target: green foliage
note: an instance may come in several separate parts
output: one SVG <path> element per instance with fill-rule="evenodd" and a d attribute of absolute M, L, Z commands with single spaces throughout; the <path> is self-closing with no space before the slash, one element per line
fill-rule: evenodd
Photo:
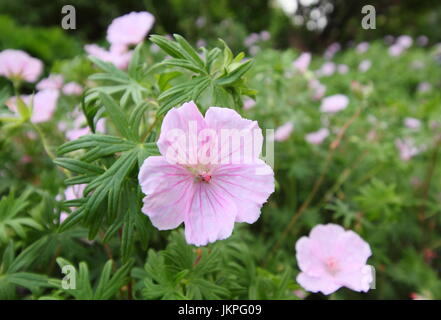
<path fill-rule="evenodd" d="M 75 40 L 67 36 L 59 26 L 48 28 L 38 28 L 27 26 L 23 26 L 18 24 L 9 17 L 1 15 L 0 18 L 0 28 L 2 32 L 0 36 L 0 50 L 11 48 L 23 50 L 34 56 L 38 57 L 48 63 L 52 63 L 58 59 L 72 58 L 72 57 L 81 52 L 79 43 Z"/>

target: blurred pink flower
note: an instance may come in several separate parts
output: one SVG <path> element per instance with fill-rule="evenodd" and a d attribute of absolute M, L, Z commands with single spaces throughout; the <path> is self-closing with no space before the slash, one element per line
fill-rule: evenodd
<path fill-rule="evenodd" d="M 349 99 L 346 95 L 340 94 L 334 94 L 336 95 L 329 96 L 323 99 L 321 104 L 320 109 L 321 112 L 330 113 L 335 113 L 342 110 L 346 108 L 349 103 Z"/>
<path fill-rule="evenodd" d="M 405 49 L 409 48 L 413 43 L 413 39 L 410 36 L 406 35 L 401 35 L 396 39 L 396 43 Z"/>
<path fill-rule="evenodd" d="M 246 110 L 248 110 L 254 107 L 256 103 L 255 100 L 251 99 L 252 98 L 248 98 L 244 101 L 243 108 Z"/>
<path fill-rule="evenodd" d="M 88 134 L 92 134 L 92 132 L 86 122 L 86 117 L 82 114 L 74 120 L 74 128 L 70 130 L 67 130 L 65 134 L 67 139 L 71 141 L 80 138 L 80 137 Z M 105 133 L 105 118 L 100 118 L 96 124 L 95 132 L 98 133 Z"/>
<path fill-rule="evenodd" d="M 429 41 L 428 37 L 424 35 L 422 35 L 417 37 L 416 41 L 419 46 L 424 46 L 428 45 Z"/>
<path fill-rule="evenodd" d="M 372 64 L 373 63 L 369 60 L 363 60 L 359 65 L 358 69 L 360 70 L 358 71 L 365 72 L 370 69 L 370 68 Z"/>
<path fill-rule="evenodd" d="M 395 144 L 397 148 L 399 151 L 401 160 L 405 161 L 409 161 L 411 158 L 420 153 L 421 150 L 415 146 L 414 142 L 410 138 L 406 138 L 404 139 L 397 139 L 395 140 Z"/>
<path fill-rule="evenodd" d="M 339 43 L 335 42 L 328 46 L 329 47 L 325 50 L 324 57 L 327 59 L 332 59 L 337 52 L 340 51 L 341 47 L 341 46 Z"/>
<path fill-rule="evenodd" d="M 90 55 L 95 57 L 103 61 L 112 63 L 119 69 L 126 69 L 130 61 L 132 55 L 132 51 L 124 52 L 119 52 L 119 50 L 113 49 L 113 52 L 111 46 L 110 52 L 101 47 L 95 44 L 89 44 L 84 47 L 86 52 Z"/>
<path fill-rule="evenodd" d="M 363 53 L 367 51 L 369 49 L 370 45 L 368 42 L 363 42 L 359 43 L 356 47 L 356 51 L 359 53 Z"/>
<path fill-rule="evenodd" d="M 349 72 L 349 67 L 345 64 L 339 64 L 337 68 L 338 72 L 341 74 L 345 74 Z"/>
<path fill-rule="evenodd" d="M 38 123 L 48 121 L 52 116 L 56 108 L 59 94 L 58 90 L 43 90 L 38 92 L 33 96 L 33 100 L 31 95 L 25 95 L 19 96 L 28 107 L 33 103 L 33 107 L 32 114 L 30 121 L 34 123 Z M 12 112 L 17 112 L 17 97 L 12 97 L 5 103 Z"/>
<path fill-rule="evenodd" d="M 432 89 L 432 85 L 428 82 L 422 82 L 418 85 L 417 90 L 418 92 L 422 93 L 430 91 Z"/>
<path fill-rule="evenodd" d="M 404 119 L 404 123 L 407 128 L 414 130 L 419 130 L 421 126 L 421 122 L 420 120 L 415 118 L 408 117 Z"/>
<path fill-rule="evenodd" d="M 322 128 L 318 130 L 319 131 L 309 133 L 305 136 L 305 140 L 311 144 L 319 145 L 320 144 L 329 136 L 329 130 L 326 128 Z"/>
<path fill-rule="evenodd" d="M 373 280 L 370 266 L 366 265 L 367 260 L 372 254 L 369 244 L 353 231 L 347 231 L 340 226 L 335 224 L 328 224 L 326 225 L 317 225 L 311 231 L 309 237 L 304 236 L 299 239 L 296 244 L 296 256 L 298 265 L 301 271 L 297 277 L 297 281 L 305 290 L 316 293 L 320 291 L 327 296 L 342 287 L 346 287 L 357 292 L 366 292 L 370 289 L 370 284 Z"/>
<path fill-rule="evenodd" d="M 154 16 L 150 13 L 145 11 L 143 12 L 132 12 L 114 19 L 107 29 L 107 40 L 109 43 L 123 46 L 136 45 L 142 42 L 147 34 L 151 29 L 155 21 Z"/>
<path fill-rule="evenodd" d="M 274 140 L 280 142 L 287 140 L 290 136 L 294 128 L 294 126 L 292 122 L 288 122 L 277 128 L 276 129 L 274 133 Z"/>
<path fill-rule="evenodd" d="M 314 79 L 308 82 L 309 87 L 313 92 L 313 97 L 311 97 L 315 100 L 321 100 L 324 95 L 326 91 L 326 86 L 322 84 L 319 80 L 315 79 Z"/>
<path fill-rule="evenodd" d="M 264 30 L 260 32 L 260 39 L 263 41 L 269 41 L 271 37 L 271 35 L 269 31 L 265 30 Z"/>
<path fill-rule="evenodd" d="M 226 239 L 231 235 L 235 222 L 253 223 L 259 218 L 261 207 L 274 190 L 274 175 L 272 169 L 258 158 L 262 148 L 263 137 L 257 122 L 242 118 L 235 110 L 225 108 L 209 107 L 204 117 L 192 101 L 179 107 L 171 109 L 164 118 L 158 143 L 161 156 L 151 156 L 146 159 L 140 169 L 138 178 L 143 192 L 146 196 L 143 200 L 144 204 L 142 212 L 149 216 L 153 225 L 160 230 L 176 229 L 181 223 L 185 223 L 185 236 L 188 243 L 199 246 L 222 239 Z M 225 145 L 217 139 L 223 130 L 231 130 L 255 136 L 252 142 L 254 152 L 247 163 L 233 164 L 226 158 L 243 154 L 244 150 L 252 146 L 244 140 L 234 149 L 227 148 L 228 154 L 216 152 Z M 175 155 L 179 161 L 171 161 Z M 212 163 L 213 158 L 216 163 Z"/>
<path fill-rule="evenodd" d="M 50 89 L 57 90 L 61 89 L 64 80 L 62 75 L 58 74 L 52 74 L 48 77 L 43 79 L 38 82 L 36 86 L 37 89 L 40 90 Z"/>
<path fill-rule="evenodd" d="M 14 79 L 23 80 L 29 82 L 35 82 L 41 74 L 43 70 L 43 63 L 38 59 L 32 57 L 25 52 L 20 50 L 7 49 L 0 52 L 0 75 L 6 77 L 10 79 Z"/>
<path fill-rule="evenodd" d="M 83 192 L 87 185 L 88 184 L 76 184 L 78 185 L 74 185 L 68 186 L 65 190 L 64 195 L 65 201 L 74 200 L 79 199 L 83 197 Z M 60 223 L 63 223 L 64 221 L 69 215 L 67 212 L 61 212 L 60 217 Z M 71 211 L 72 210 L 76 209 L 73 207 L 71 207 Z"/>
<path fill-rule="evenodd" d="M 81 85 L 75 82 L 70 82 L 66 84 L 65 84 L 62 90 L 65 95 L 81 95 L 83 91 L 83 89 Z"/>
<path fill-rule="evenodd" d="M 389 47 L 388 51 L 390 56 L 396 57 L 397 56 L 401 55 L 401 54 L 404 50 L 405 49 L 401 46 L 397 44 L 393 44 L 393 45 Z"/>
<path fill-rule="evenodd" d="M 317 76 L 329 76 L 333 75 L 336 70 L 336 66 L 335 63 L 331 62 L 325 62 L 319 70 L 317 70 Z"/>
<path fill-rule="evenodd" d="M 306 53 L 302 53 L 293 63 L 293 67 L 294 65 L 295 69 L 301 72 L 306 72 L 310 63 L 311 59 L 311 54 L 308 52 L 304 52 Z"/>
<path fill-rule="evenodd" d="M 252 33 L 244 39 L 244 43 L 246 47 L 250 47 L 252 46 L 260 40 L 259 34 L 256 33 Z"/>

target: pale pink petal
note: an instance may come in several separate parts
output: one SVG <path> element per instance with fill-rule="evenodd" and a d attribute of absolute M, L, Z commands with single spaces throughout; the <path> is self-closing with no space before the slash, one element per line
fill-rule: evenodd
<path fill-rule="evenodd" d="M 45 78 L 41 80 L 41 81 L 37 83 L 36 88 L 39 90 L 44 90 L 48 89 L 57 90 L 61 89 L 64 80 L 62 75 L 56 74 L 52 74 L 47 78 Z"/>
<path fill-rule="evenodd" d="M 317 277 L 312 277 L 302 272 L 297 277 L 297 281 L 302 287 L 308 291 L 316 293 L 321 292 L 326 295 L 328 295 L 338 290 L 342 286 L 336 283 L 329 278 Z"/>
<path fill-rule="evenodd" d="M 256 160 L 256 164 L 244 165 L 228 165 L 217 168 L 212 173 L 212 183 L 233 199 L 239 209 L 235 221 L 238 222 L 254 223 L 260 216 L 262 206 L 274 191 L 274 177 L 273 170 L 261 160 Z"/>
<path fill-rule="evenodd" d="M 188 211 L 185 218 L 185 234 L 187 242 L 199 246 L 207 245 L 207 243 L 228 238 L 233 231 L 235 219 L 238 209 L 235 203 L 224 191 L 214 184 L 208 184 L 200 183 L 194 186 L 196 188 Z"/>
<path fill-rule="evenodd" d="M 41 74 L 43 70 L 43 63 L 38 59 L 29 56 L 26 52 L 19 50 L 8 49 L 0 52 L 0 75 L 11 79 L 15 79 L 24 80 L 28 82 L 35 82 Z"/>
<path fill-rule="evenodd" d="M 152 27 L 155 21 L 154 16 L 150 13 L 145 11 L 143 12 L 132 12 L 114 19 L 108 28 L 107 33 L 107 40 L 112 44 L 135 45 L 143 41 L 145 37 L 148 33 Z"/>
<path fill-rule="evenodd" d="M 329 96 L 323 99 L 321 104 L 320 109 L 321 112 L 330 113 L 335 113 L 342 110 L 346 108 L 349 103 L 349 98 L 345 95 L 341 94 L 337 94 L 335 95 Z"/>
<path fill-rule="evenodd" d="M 280 142 L 287 140 L 290 136 L 293 130 L 294 130 L 294 126 L 292 122 L 288 122 L 277 128 L 276 129 L 274 135 L 274 140 Z"/>
<path fill-rule="evenodd" d="M 193 180 L 190 174 L 182 167 L 168 163 L 163 156 L 151 156 L 145 160 L 140 169 L 138 178 L 143 192 L 148 196 L 143 199 L 144 205 L 141 212 L 149 216 L 153 225 L 160 230 L 164 230 L 173 229 L 177 227 L 183 222 L 193 194 Z"/>

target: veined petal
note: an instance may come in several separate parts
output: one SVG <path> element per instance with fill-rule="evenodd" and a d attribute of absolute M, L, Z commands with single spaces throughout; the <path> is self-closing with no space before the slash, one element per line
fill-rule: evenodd
<path fill-rule="evenodd" d="M 214 241 L 228 238 L 231 234 L 234 227 L 234 223 L 237 211 L 236 203 L 228 196 L 224 194 L 222 190 L 211 184 L 197 183 L 195 186 L 195 191 L 189 209 L 185 218 L 185 234 L 187 242 L 194 245 L 201 246 Z"/>

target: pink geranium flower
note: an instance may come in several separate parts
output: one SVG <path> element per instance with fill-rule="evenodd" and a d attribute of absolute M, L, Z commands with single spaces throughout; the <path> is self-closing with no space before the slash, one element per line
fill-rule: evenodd
<path fill-rule="evenodd" d="M 155 21 L 154 16 L 150 13 L 145 11 L 143 12 L 132 12 L 114 19 L 107 29 L 107 39 L 109 43 L 114 44 L 125 46 L 138 44 L 143 41 L 145 37 L 151 29 Z"/>
<path fill-rule="evenodd" d="M 326 86 L 316 79 L 312 79 L 314 80 L 309 81 L 308 85 L 309 87 L 313 92 L 313 99 L 316 100 L 320 100 L 324 95 L 326 91 Z"/>
<path fill-rule="evenodd" d="M 421 121 L 418 119 L 410 117 L 408 117 L 404 119 L 404 123 L 407 128 L 411 129 L 416 131 L 420 129 L 421 125 Z"/>
<path fill-rule="evenodd" d="M 373 63 L 369 60 L 363 60 L 359 65 L 359 67 L 358 67 L 361 72 L 365 72 L 370 69 L 370 68 L 372 64 Z"/>
<path fill-rule="evenodd" d="M 64 197 L 65 195 L 65 201 L 73 200 L 82 198 L 83 196 L 83 192 L 87 184 L 79 184 L 75 185 L 72 185 L 67 187 L 65 190 Z M 60 215 L 60 223 L 64 222 L 64 220 L 70 215 L 66 212 L 62 212 Z M 75 208 L 71 208 L 72 211 Z"/>
<path fill-rule="evenodd" d="M 329 135 L 329 130 L 326 128 L 322 128 L 317 131 L 313 132 L 310 133 L 305 136 L 305 139 L 308 143 L 318 145 L 322 143 Z"/>
<path fill-rule="evenodd" d="M 44 122 L 50 120 L 56 108 L 59 94 L 57 90 L 44 90 L 37 92 L 33 97 L 30 95 L 24 95 L 20 97 L 27 106 L 30 107 L 32 102 L 33 107 L 31 119 L 30 118 L 31 122 L 36 123 Z M 17 112 L 17 97 L 12 97 L 5 103 L 12 112 Z"/>
<path fill-rule="evenodd" d="M 319 77 L 324 76 L 329 76 L 333 75 L 336 70 L 337 67 L 336 67 L 335 63 L 331 62 L 325 62 L 319 70 L 317 70 L 317 74 Z"/>
<path fill-rule="evenodd" d="M 66 84 L 65 84 L 62 90 L 65 95 L 81 95 L 83 91 L 83 89 L 81 85 L 75 82 L 70 82 Z"/>
<path fill-rule="evenodd" d="M 252 98 L 248 98 L 244 101 L 243 108 L 246 110 L 248 110 L 254 107 L 256 103 L 255 100 L 251 99 Z"/>
<path fill-rule="evenodd" d="M 349 103 L 349 99 L 346 95 L 340 94 L 334 94 L 336 95 L 329 96 L 323 99 L 321 104 L 320 109 L 321 112 L 330 113 L 335 113 L 342 110 L 346 108 Z"/>
<path fill-rule="evenodd" d="M 307 52 L 303 53 L 293 62 L 293 64 L 294 68 L 302 73 L 307 71 L 311 60 L 311 54 Z"/>
<path fill-rule="evenodd" d="M 408 161 L 413 157 L 421 152 L 421 149 L 416 146 L 413 140 L 409 138 L 404 138 L 406 139 L 397 139 L 395 140 L 395 144 L 399 152 L 401 160 L 406 161 Z"/>
<path fill-rule="evenodd" d="M 62 75 L 56 74 L 52 74 L 48 77 L 43 79 L 37 83 L 36 88 L 39 90 L 44 90 L 48 89 L 59 90 L 63 86 L 63 82 L 64 80 Z"/>
<path fill-rule="evenodd" d="M 119 69 L 126 69 L 130 61 L 132 55 L 132 51 L 121 51 L 119 46 L 111 47 L 109 51 L 95 44 L 89 44 L 84 47 L 85 51 L 90 55 L 95 57 L 103 61 L 112 63 Z"/>
<path fill-rule="evenodd" d="M 349 72 L 349 67 L 345 64 L 339 64 L 337 68 L 338 72 L 341 74 L 345 74 Z"/>
<path fill-rule="evenodd" d="M 74 124 L 74 128 L 71 129 L 66 131 L 66 138 L 71 141 L 80 138 L 80 137 L 88 134 L 92 134 L 92 132 L 89 127 L 89 126 L 86 125 L 87 121 L 84 115 L 85 114 L 81 114 L 75 119 Z M 97 121 L 95 129 L 95 132 L 102 133 L 106 132 L 105 131 L 105 118 L 102 118 Z"/>
<path fill-rule="evenodd" d="M 209 108 L 204 117 L 192 101 L 177 108 L 171 109 L 164 118 L 159 139 L 157 143 L 162 156 L 149 156 L 140 168 L 139 181 L 142 190 L 145 195 L 142 211 L 151 219 L 153 225 L 160 230 L 176 229 L 180 224 L 185 223 L 185 236 L 188 243 L 200 246 L 218 240 L 227 238 L 231 235 L 235 222 L 253 223 L 259 218 L 262 206 L 274 190 L 274 178 L 272 169 L 258 158 L 262 148 L 263 137 L 257 122 L 245 119 L 232 109 L 213 107 Z M 233 138 L 232 149 L 229 137 Z"/>
<path fill-rule="evenodd" d="M 346 287 L 352 290 L 360 292 L 368 292 L 372 280 L 371 268 L 366 264 L 367 260 L 371 255 L 371 250 L 369 244 L 353 231 L 346 231 L 341 226 L 334 224 L 328 224 L 326 225 L 317 225 L 311 231 L 309 237 L 304 236 L 299 239 L 296 244 L 296 256 L 299 267 L 301 271 L 297 277 L 297 282 L 306 290 L 315 293 L 319 291 L 327 295 L 332 293 L 342 287 Z"/>
<path fill-rule="evenodd" d="M 368 42 L 363 42 L 359 43 L 356 47 L 356 51 L 361 54 L 362 53 L 366 52 L 369 49 L 370 45 Z"/>
<path fill-rule="evenodd" d="M 274 140 L 277 141 L 281 142 L 287 140 L 290 136 L 294 128 L 294 126 L 292 122 L 288 122 L 277 128 L 276 129 L 274 135 Z"/>
<path fill-rule="evenodd" d="M 35 82 L 41 74 L 43 69 L 43 63 L 38 59 L 29 56 L 26 52 L 19 50 L 8 49 L 0 52 L 0 75 L 6 77 L 10 79 L 14 79 L 23 80 L 29 82 Z"/>

